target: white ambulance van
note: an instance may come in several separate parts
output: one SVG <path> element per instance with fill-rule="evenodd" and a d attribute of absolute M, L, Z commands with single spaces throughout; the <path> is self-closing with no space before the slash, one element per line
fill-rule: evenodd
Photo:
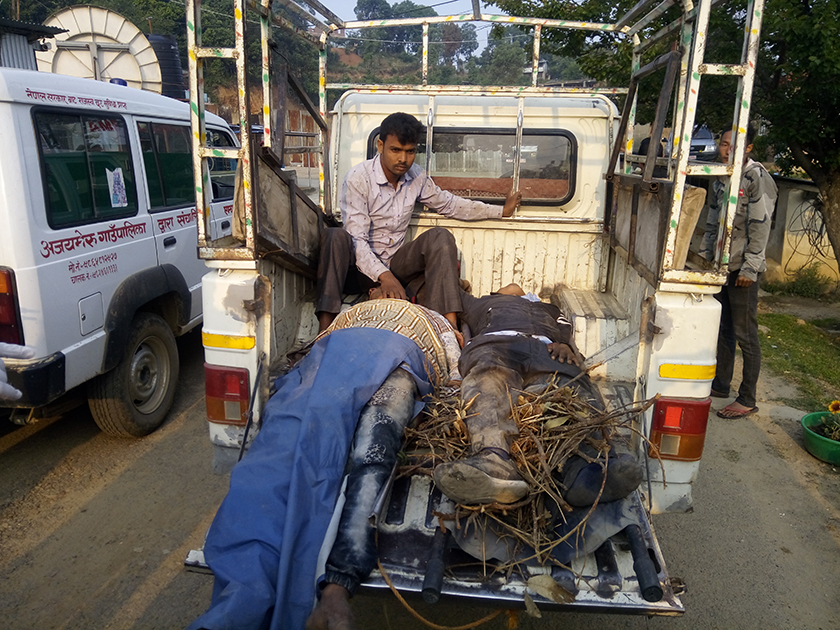
<path fill-rule="evenodd" d="M 144 436 L 161 425 L 173 401 L 180 368 L 175 338 L 202 321 L 201 277 L 207 270 L 197 255 L 195 199 L 189 105 L 160 95 L 118 85 L 46 73 L 2 68 L 0 77 L 0 207 L 0 342 L 28 345 L 36 351 L 35 360 L 6 360 L 10 383 L 23 392 L 21 400 L 7 403 L 12 421 L 25 424 L 59 412 L 87 397 L 95 421 L 104 432 L 120 436 Z M 208 219 L 214 239 L 230 233 L 235 160 L 223 159 L 208 164 L 213 196 Z M 234 147 L 239 144 L 223 119 L 207 114 L 207 141 L 211 146 Z"/>

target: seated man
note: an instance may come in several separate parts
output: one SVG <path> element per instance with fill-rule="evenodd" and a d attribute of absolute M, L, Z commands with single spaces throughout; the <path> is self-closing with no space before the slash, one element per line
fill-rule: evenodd
<path fill-rule="evenodd" d="M 320 330 L 324 330 L 340 310 L 342 292 L 358 293 L 378 284 L 383 289 L 383 297 L 406 299 L 406 285 L 425 277 L 425 293 L 422 303 L 434 311 L 444 314 L 454 327 L 460 306 L 457 250 L 454 238 L 445 228 L 432 228 L 406 243 L 406 234 L 415 203 L 420 202 L 443 216 L 466 220 L 510 217 L 521 200 L 521 193 L 512 191 L 502 207 L 461 198 L 439 188 L 425 171 L 413 163 L 424 127 L 415 117 L 404 113 L 394 113 L 385 118 L 381 124 L 377 144 L 378 155 L 358 165 L 348 172 L 341 189 L 339 201 L 344 228 L 329 228 L 323 231 L 318 269 L 316 313 Z"/>
<path fill-rule="evenodd" d="M 448 381 L 459 350 L 454 331 L 442 316 L 402 300 L 376 299 L 358 305 L 338 317 L 326 334 L 321 335 L 308 354 L 289 373 L 277 380 L 277 392 L 264 407 L 261 429 L 245 457 L 232 471 L 230 490 L 215 518 L 205 542 L 205 558 L 215 575 L 211 608 L 191 625 L 190 629 L 302 628 L 314 604 L 317 557 L 336 502 L 350 451 L 346 497 L 335 542 L 327 562 L 321 598 L 307 628 L 353 628 L 348 598 L 376 564 L 374 530 L 368 519 L 380 490 L 392 471 L 406 424 L 423 408 L 415 399 L 430 392 L 434 381 Z"/>
<path fill-rule="evenodd" d="M 571 324 L 557 307 L 542 302 L 533 294 L 526 295 L 519 285 L 512 284 L 489 296 L 477 298 L 462 292 L 462 318 L 474 335 L 462 351 L 459 366 L 463 379 L 461 394 L 463 400 L 475 400 L 466 419 L 473 455 L 465 459 L 439 465 L 434 472 L 434 483 L 453 501 L 464 504 L 513 503 L 528 495 L 529 486 L 521 477 L 510 457 L 510 444 L 519 432 L 511 416 L 511 399 L 516 400 L 515 390 L 545 386 L 552 378 L 567 382 L 576 377 L 575 386 L 599 408 L 602 404 L 589 379 L 579 368 L 582 358 L 573 345 Z M 600 463 L 573 456 L 561 472 L 561 482 L 565 487 L 564 499 L 572 506 L 592 505 L 598 497 L 605 472 Z M 643 473 L 638 462 L 630 453 L 609 457 L 607 477 L 600 500 L 605 502 L 627 497 L 639 484 Z"/>

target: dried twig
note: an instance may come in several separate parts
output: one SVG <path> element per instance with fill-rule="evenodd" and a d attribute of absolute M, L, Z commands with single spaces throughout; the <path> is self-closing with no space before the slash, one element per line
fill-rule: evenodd
<path fill-rule="evenodd" d="M 517 558 L 494 568 L 496 572 L 524 571 L 521 565 L 535 559 L 541 564 L 561 564 L 551 557 L 551 551 L 558 545 L 581 536 L 589 516 L 595 508 L 596 502 L 579 525 L 562 537 L 557 537 L 554 531 L 555 520 L 572 509 L 562 497 L 564 489 L 558 478 L 570 457 L 577 456 L 606 465 L 612 442 L 627 439 L 621 433 L 642 435 L 632 425 L 634 419 L 654 403 L 656 398 L 605 411 L 594 406 L 567 383 L 560 386 L 553 381 L 541 392 L 514 391 L 510 392 L 512 417 L 519 429 L 519 436 L 511 445 L 511 457 L 532 489 L 528 497 L 515 504 L 458 505 L 454 516 L 456 530 L 462 526 L 482 528 L 492 522 L 495 535 L 510 539 L 511 558 Z M 475 399 L 461 402 L 458 391 L 447 390 L 445 394 L 439 391 L 429 401 L 425 417 L 417 427 L 406 430 L 408 464 L 400 468 L 400 476 L 431 473 L 438 464 L 466 457 L 470 455 L 470 439 L 466 421 Z M 580 449 L 585 444 L 596 452 L 595 458 Z M 558 508 L 553 516 L 547 502 L 553 502 Z"/>

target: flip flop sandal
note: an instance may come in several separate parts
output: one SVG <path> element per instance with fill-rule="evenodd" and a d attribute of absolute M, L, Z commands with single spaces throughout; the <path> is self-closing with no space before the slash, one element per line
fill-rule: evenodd
<path fill-rule="evenodd" d="M 731 396 L 728 392 L 726 393 L 712 389 L 711 388 L 710 394 L 712 397 L 721 398 L 727 398 Z"/>
<path fill-rule="evenodd" d="M 753 414 L 759 411 L 759 408 L 757 406 L 743 411 L 739 411 L 731 409 L 727 406 L 717 411 L 717 416 L 726 419 L 737 419 L 745 417 Z"/>

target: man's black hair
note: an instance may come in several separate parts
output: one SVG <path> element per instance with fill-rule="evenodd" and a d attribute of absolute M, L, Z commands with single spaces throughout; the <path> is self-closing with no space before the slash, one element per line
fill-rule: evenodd
<path fill-rule="evenodd" d="M 397 112 L 386 117 L 382 122 L 379 131 L 379 138 L 384 142 L 388 135 L 394 135 L 400 144 L 418 144 L 424 129 L 423 125 L 413 116 L 402 112 Z"/>
<path fill-rule="evenodd" d="M 642 139 L 639 145 L 634 151 L 634 155 L 647 155 L 651 139 L 650 137 L 645 137 L 647 138 Z M 657 151 L 657 157 L 662 157 L 664 154 L 662 144 L 660 141 Z"/>
<path fill-rule="evenodd" d="M 754 144 L 755 139 L 757 135 L 757 127 L 753 124 L 748 124 L 746 138 L 747 142 L 747 146 Z"/>

